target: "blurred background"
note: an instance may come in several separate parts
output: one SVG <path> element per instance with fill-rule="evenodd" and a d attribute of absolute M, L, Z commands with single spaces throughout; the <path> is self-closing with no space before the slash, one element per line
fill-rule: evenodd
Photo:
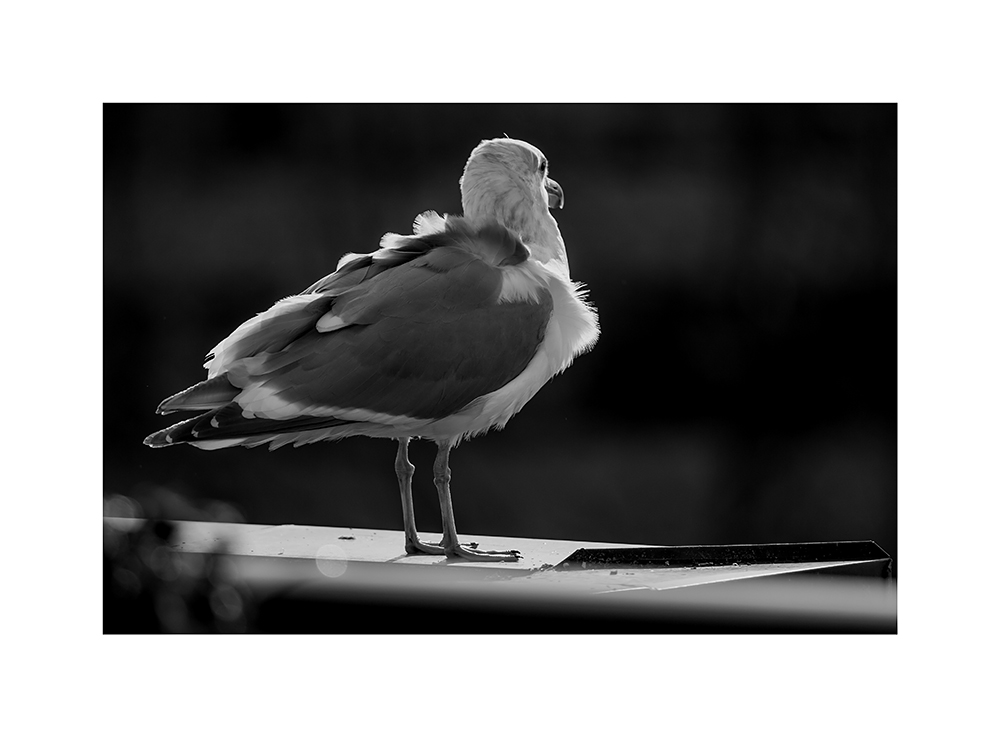
<path fill-rule="evenodd" d="M 504 429 L 462 444 L 452 455 L 452 482 L 459 532 L 667 545 L 874 539 L 897 560 L 896 373 L 896 105 L 416 105 L 107 105 L 104 114 L 104 495 L 180 499 L 193 516 L 214 504 L 249 522 L 402 529 L 392 441 L 356 438 L 293 449 L 149 449 L 142 438 L 180 418 L 154 415 L 159 400 L 204 378 L 203 355 L 242 321 L 331 272 L 343 252 L 372 250 L 386 231 L 409 233 L 414 215 L 428 209 L 459 213 L 458 180 L 468 154 L 480 140 L 506 134 L 542 148 L 566 195 L 566 208 L 557 213 L 575 279 L 588 284 L 603 330 L 596 347 L 541 391 Z M 442 529 L 431 477 L 432 443 L 411 444 L 417 524 L 427 533 Z"/>

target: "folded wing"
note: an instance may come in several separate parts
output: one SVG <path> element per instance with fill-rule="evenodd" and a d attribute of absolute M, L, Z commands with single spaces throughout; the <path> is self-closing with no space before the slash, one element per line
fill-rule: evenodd
<path fill-rule="evenodd" d="M 347 423 L 404 424 L 450 416 L 472 401 L 505 385 L 524 370 L 540 346 L 552 311 L 551 295 L 543 291 L 532 300 L 502 302 L 503 270 L 523 261 L 527 253 L 522 243 L 499 225 L 474 230 L 459 218 L 449 218 L 446 229 L 417 237 L 402 237 L 372 254 L 354 258 L 302 294 L 285 299 L 246 323 L 218 345 L 208 359 L 209 379 L 164 401 L 159 411 L 202 410 L 205 414 L 152 435 L 146 442 L 153 445 L 298 432 Z"/>

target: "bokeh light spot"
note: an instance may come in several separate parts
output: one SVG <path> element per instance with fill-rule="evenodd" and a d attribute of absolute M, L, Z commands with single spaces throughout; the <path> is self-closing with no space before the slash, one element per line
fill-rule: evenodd
<path fill-rule="evenodd" d="M 336 578 L 341 576 L 346 572 L 348 565 L 347 557 L 345 552 L 340 546 L 333 544 L 327 544 L 322 546 L 317 550 L 316 557 L 316 561 L 317 567 L 322 574 L 331 578 Z"/>

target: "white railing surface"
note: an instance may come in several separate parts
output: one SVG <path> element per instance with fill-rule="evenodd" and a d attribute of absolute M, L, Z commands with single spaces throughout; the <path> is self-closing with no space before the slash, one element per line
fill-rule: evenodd
<path fill-rule="evenodd" d="M 405 555 L 402 531 L 191 521 L 158 521 L 105 517 L 105 632 L 369 632 L 373 633 L 634 632 L 896 632 L 896 586 L 888 575 L 890 559 L 873 543 L 830 543 L 797 545 L 656 547 L 627 544 L 467 535 L 485 548 L 518 549 L 523 557 L 516 562 L 450 560 L 442 556 Z"/>

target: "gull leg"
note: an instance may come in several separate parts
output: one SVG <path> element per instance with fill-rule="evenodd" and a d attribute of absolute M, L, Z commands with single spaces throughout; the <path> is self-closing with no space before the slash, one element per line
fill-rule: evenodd
<path fill-rule="evenodd" d="M 451 475 L 449 465 L 450 443 L 440 443 L 433 467 L 435 485 L 437 489 L 442 516 L 443 532 L 442 546 L 449 557 L 459 557 L 470 560 L 485 560 L 516 561 L 521 557 L 518 551 L 482 551 L 475 549 L 475 543 L 463 546 L 459 543 L 450 491 L 450 479 Z"/>
<path fill-rule="evenodd" d="M 413 506 L 411 481 L 414 473 L 414 466 L 408 461 L 408 449 L 409 437 L 398 438 L 398 450 L 396 458 L 395 467 L 401 495 L 405 538 L 405 549 L 408 554 L 420 554 L 441 555 L 445 554 L 444 548 L 439 545 L 425 543 L 419 540 L 416 526 Z"/>

